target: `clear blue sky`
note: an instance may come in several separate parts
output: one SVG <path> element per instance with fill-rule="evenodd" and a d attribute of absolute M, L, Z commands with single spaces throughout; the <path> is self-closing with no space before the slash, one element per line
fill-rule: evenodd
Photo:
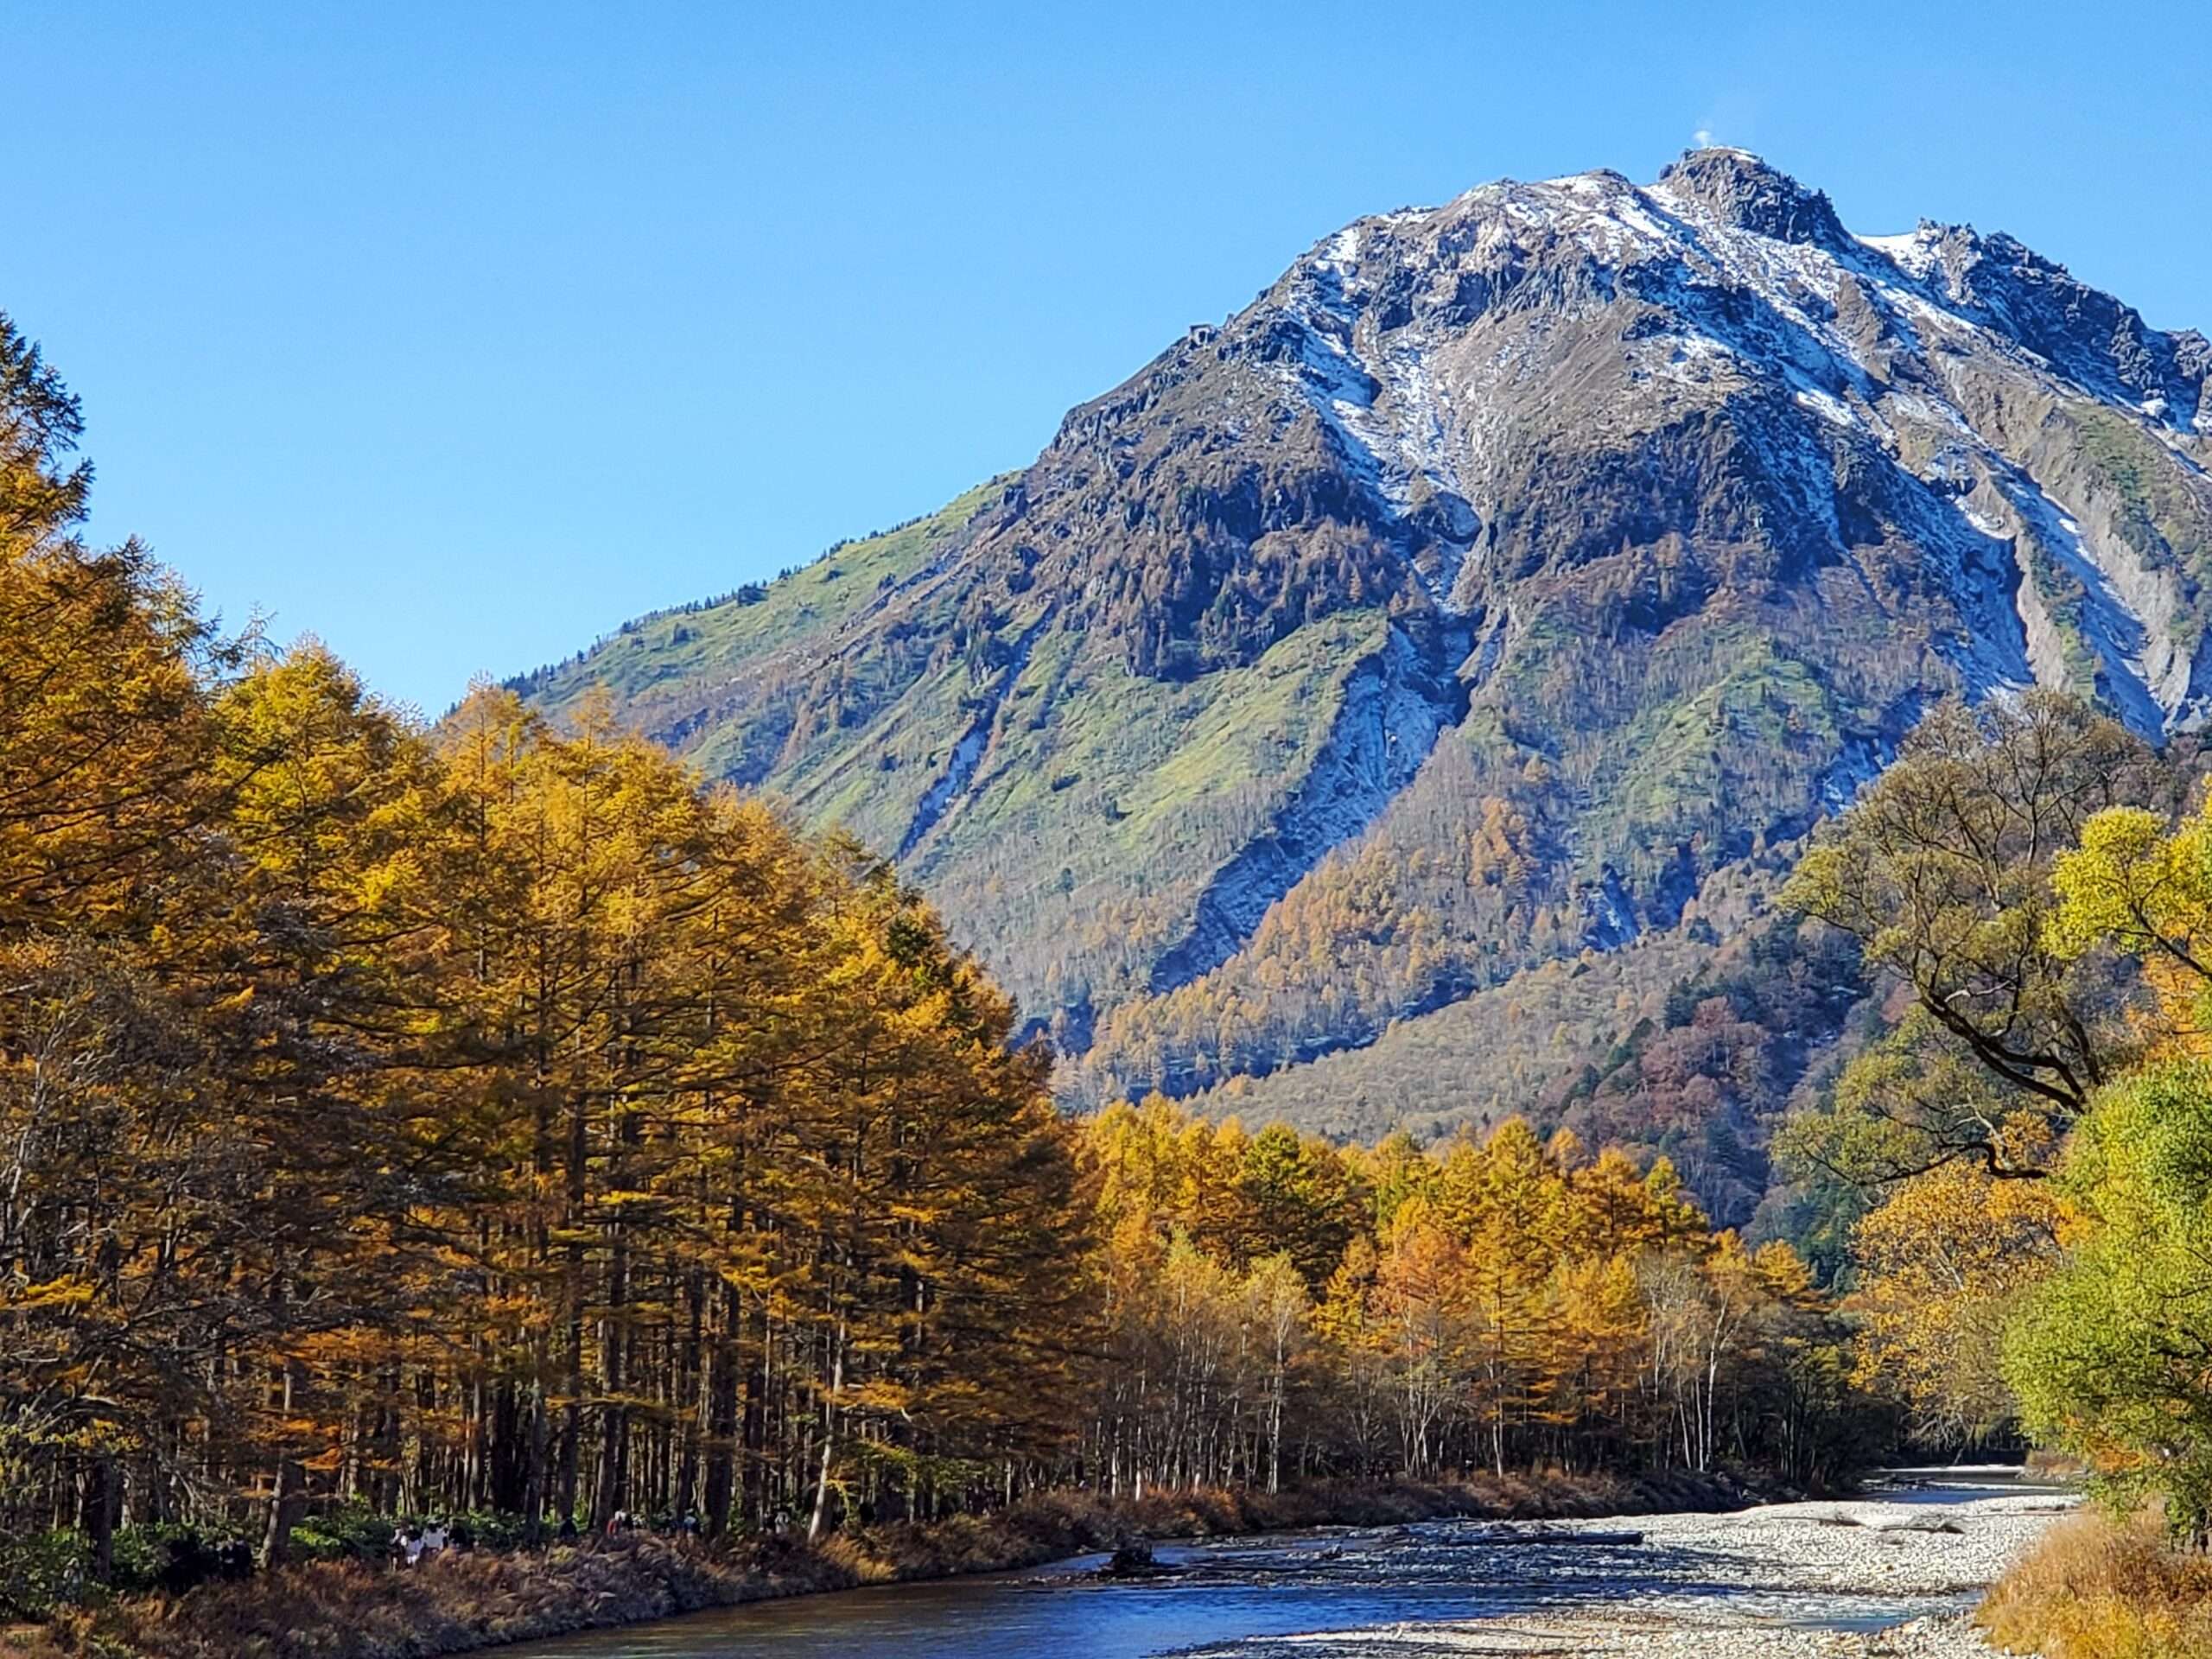
<path fill-rule="evenodd" d="M 1856 230 L 1901 230 L 1922 215 L 2009 230 L 2170 326 L 2212 326 L 2212 19 L 2202 4 L 733 4 L 307 7 L 5 0 L 8 235 L 0 239 L 0 301 L 85 397 L 101 536 L 139 532 L 233 622 L 262 607 L 279 637 L 316 632 L 385 690 L 436 712 L 480 669 L 506 673 L 565 655 L 633 613 L 733 587 L 1031 459 L 1067 406 L 1116 383 L 1192 321 L 1237 308 L 1313 240 L 1358 213 L 1446 199 L 1477 181 L 1610 167 L 1645 180 L 1702 130 L 1825 187 Z"/>

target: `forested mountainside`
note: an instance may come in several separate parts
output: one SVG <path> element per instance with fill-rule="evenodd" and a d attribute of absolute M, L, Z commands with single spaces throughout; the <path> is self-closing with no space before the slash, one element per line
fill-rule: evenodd
<path fill-rule="evenodd" d="M 902 529 L 843 546 L 777 582 L 632 623 L 578 658 L 515 682 L 536 706 L 567 719 L 604 687 L 616 718 L 897 858 L 1062 1050 L 1061 1088 L 1077 1101 L 1215 1090 L 1237 1078 L 1309 1123 L 1362 1093 L 1387 1102 L 1344 1129 L 1371 1133 L 1386 1116 L 1482 1116 L 1491 1103 L 1432 1069 L 1411 1103 L 1382 1081 L 1426 1019 L 1468 1026 L 1462 1004 L 1547 963 L 1554 974 L 1658 935 L 1680 969 L 1615 992 L 1618 1025 L 1567 1036 L 1570 1079 L 1619 1043 L 1763 910 L 1797 839 L 1879 770 L 1934 700 L 2040 684 L 2092 696 L 2146 736 L 2194 728 L 2212 704 L 2204 627 L 2212 609 L 2212 346 L 2196 333 L 2166 334 L 2009 237 L 1927 223 L 1904 236 L 1854 237 L 1823 196 L 1739 150 L 1700 149 L 1642 187 L 1611 172 L 1479 188 L 1440 207 L 1368 217 L 1322 240 L 1243 311 L 1178 340 L 1117 389 L 1072 411 L 1037 461 Z M 1320 1104 L 1291 1069 L 1343 1049 Z"/>

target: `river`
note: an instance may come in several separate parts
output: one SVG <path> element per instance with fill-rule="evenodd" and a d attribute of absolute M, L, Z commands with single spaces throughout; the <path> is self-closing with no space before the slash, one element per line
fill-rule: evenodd
<path fill-rule="evenodd" d="M 1582 1525 L 1565 1530 L 1643 1529 L 1640 1546 L 1495 1542 L 1491 1523 L 1452 1522 L 1160 1546 L 1157 1559 L 1177 1576 L 1148 1583 L 1101 1583 L 1093 1556 L 1028 1573 L 888 1586 L 764 1603 L 511 1649 L 512 1659 L 1344 1659 L 1469 1653 L 1653 1651 L 1660 1634 L 1696 1637 L 1684 1650 L 1701 1654 L 1836 1652 L 1833 1633 L 1871 1631 L 1934 1615 L 1944 1630 L 2068 1499 L 2056 1490 L 2024 1485 L 2012 1471 L 1908 1471 L 1872 1500 L 1770 1506 L 1730 1516 L 1675 1515 Z M 1913 1652 L 1973 1652 L 1972 1646 L 1913 1648 Z"/>

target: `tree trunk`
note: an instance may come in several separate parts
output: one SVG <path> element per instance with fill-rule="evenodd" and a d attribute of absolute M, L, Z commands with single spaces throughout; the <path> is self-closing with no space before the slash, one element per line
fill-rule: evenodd
<path fill-rule="evenodd" d="M 304 1471 L 297 1460 L 289 1456 L 278 1457 L 270 1493 L 262 1554 L 264 1568 L 282 1565 L 289 1557 L 289 1541 L 304 1494 Z M 289 1361 L 284 1368 L 281 1394 L 283 1414 L 288 1421 L 292 1416 L 303 1381 L 301 1366 Z"/>
<path fill-rule="evenodd" d="M 742 1303 L 735 1287 L 724 1286 L 722 1316 L 723 1337 L 712 1358 L 708 1412 L 709 1448 L 705 1484 L 706 1529 L 717 1537 L 729 1531 L 732 1512 L 734 1462 L 737 1455 L 737 1371 L 743 1361 Z M 748 1468 L 747 1481 L 749 1493 L 753 1478 Z M 746 1518 L 749 1525 L 756 1518 L 748 1513 Z"/>
<path fill-rule="evenodd" d="M 835 1442 L 834 1426 L 836 1397 L 842 1390 L 846 1330 L 844 1319 L 840 1317 L 834 1342 L 830 1384 L 823 1408 L 823 1440 L 809 1538 L 810 1541 L 817 1540 L 824 1529 L 827 1519 L 830 1482 Z"/>
<path fill-rule="evenodd" d="M 111 1580 L 113 1563 L 113 1540 L 118 1500 L 120 1495 L 119 1471 L 112 1459 L 103 1455 L 94 1460 L 86 1474 L 83 1505 L 83 1524 L 91 1548 L 90 1575 L 96 1583 L 105 1584 Z"/>

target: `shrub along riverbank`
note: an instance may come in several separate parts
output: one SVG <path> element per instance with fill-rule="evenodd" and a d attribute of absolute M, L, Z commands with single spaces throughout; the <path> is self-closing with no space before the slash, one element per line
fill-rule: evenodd
<path fill-rule="evenodd" d="M 135 1598 L 60 1613 L 52 1624 L 0 1638 L 0 1652 L 22 1659 L 418 1659 L 791 1595 L 1032 1567 L 1139 1538 L 1175 1539 L 1268 1532 L 1328 1524 L 1382 1525 L 1448 1517 L 1548 1519 L 1738 1507 L 1755 1494 L 1728 1477 L 1677 1473 L 1636 1479 L 1606 1476 L 1473 1477 L 1449 1482 L 1323 1484 L 1274 1495 L 1211 1491 L 1112 1502 L 1079 1492 L 1038 1495 L 992 1515 L 840 1531 L 814 1547 L 795 1537 L 764 1536 L 721 1548 L 685 1537 L 642 1536 L 529 1552 L 474 1550 L 405 1572 L 349 1560 L 302 1563 L 244 1582 L 208 1583 L 177 1598 Z"/>
<path fill-rule="evenodd" d="M 2009 1651 L 2042 1654 L 2049 1659 L 2212 1659 L 2212 1556 L 2172 1548 L 2151 1516 L 2121 1521 L 2093 1510 L 2056 1526 L 1992 1588 L 1979 1618 L 1994 1643 Z"/>

